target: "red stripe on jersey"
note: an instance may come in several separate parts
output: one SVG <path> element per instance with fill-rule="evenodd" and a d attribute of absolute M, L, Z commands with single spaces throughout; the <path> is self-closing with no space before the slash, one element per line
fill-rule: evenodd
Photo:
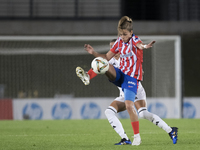
<path fill-rule="evenodd" d="M 121 60 L 120 61 L 120 65 L 119 69 L 121 70 L 125 64 L 124 61 L 125 63 L 124 58 L 120 58 Z"/>
<path fill-rule="evenodd" d="M 137 36 L 133 35 L 133 36 L 128 43 L 124 43 L 120 37 L 118 38 L 111 49 L 112 52 L 115 53 L 116 53 L 120 52 L 120 65 L 119 69 L 126 74 L 139 80 L 142 79 L 142 72 L 143 52 L 141 52 L 138 48 L 137 50 L 136 44 L 141 41 Z"/>
<path fill-rule="evenodd" d="M 133 63 L 131 68 L 130 66 L 130 71 L 126 74 L 130 76 L 133 71 L 133 67 L 134 65 Z M 132 62 L 134 62 L 134 58 L 132 56 L 131 60 L 132 58 Z"/>
<path fill-rule="evenodd" d="M 130 64 L 129 58 L 126 58 L 125 62 L 126 60 L 126 66 L 124 70 L 122 71 L 124 72 L 126 72 L 128 71 L 128 67 L 129 69 L 131 65 Z M 128 74 L 129 73 L 127 73 L 127 74 Z"/>
<path fill-rule="evenodd" d="M 140 71 L 140 75 L 138 79 L 139 80 L 143 80 L 143 71 L 142 64 L 141 62 L 141 66 L 140 69 L 141 67 Z"/>
<path fill-rule="evenodd" d="M 116 42 L 115 42 L 110 50 L 111 51 L 116 54 L 118 53 L 118 41 L 116 39 Z"/>
<path fill-rule="evenodd" d="M 143 75 L 142 74 L 143 68 L 142 70 L 143 56 L 143 51 L 144 50 L 138 49 L 137 53 L 137 57 L 140 61 L 140 64 L 138 74 L 138 80 L 142 80 Z"/>
<path fill-rule="evenodd" d="M 140 62 L 140 60 L 138 58 L 136 65 L 136 69 L 137 71 L 135 73 L 134 78 L 137 78 L 138 80 L 139 74 Z"/>

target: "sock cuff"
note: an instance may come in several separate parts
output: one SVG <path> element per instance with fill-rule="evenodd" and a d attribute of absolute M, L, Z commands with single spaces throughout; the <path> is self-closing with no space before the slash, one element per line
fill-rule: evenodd
<path fill-rule="evenodd" d="M 142 107 L 138 109 L 138 113 L 143 112 L 141 111 L 147 110 L 147 107 Z"/>
<path fill-rule="evenodd" d="M 113 111 L 115 113 L 117 113 L 117 111 L 114 107 L 110 106 L 109 105 L 107 109 L 109 109 Z"/>
<path fill-rule="evenodd" d="M 90 76 L 90 79 L 94 78 L 94 77 L 98 75 L 91 69 L 86 73 Z"/>

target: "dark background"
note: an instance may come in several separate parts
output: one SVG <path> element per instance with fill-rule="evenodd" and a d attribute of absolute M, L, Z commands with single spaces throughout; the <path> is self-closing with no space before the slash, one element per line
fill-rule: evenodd
<path fill-rule="evenodd" d="M 117 1 L 113 0 L 101 0 L 103 1 L 87 0 L 84 1 L 80 0 L 60 0 L 56 1 L 52 0 L 48 1 L 40 0 L 0 0 L 0 35 L 51 35 L 99 35 L 98 30 L 106 32 L 101 34 L 117 35 L 117 32 L 110 33 L 111 29 L 107 26 L 102 26 L 102 22 L 106 24 L 111 23 L 117 25 L 118 20 L 125 15 L 130 16 L 136 23 L 147 25 L 144 32 L 135 33 L 145 35 L 181 35 L 182 57 L 182 79 L 183 97 L 200 97 L 200 71 L 199 67 L 200 63 L 200 45 L 200 31 L 199 27 L 200 17 L 200 1 L 196 0 L 121 0 Z M 87 56 L 77 56 L 76 60 L 68 55 L 68 58 L 54 56 L 50 57 L 50 60 L 44 58 L 45 56 L 20 56 L 22 60 L 30 60 L 30 64 L 33 64 L 29 71 L 30 73 L 26 75 L 30 77 L 33 83 L 37 82 L 39 79 L 42 82 L 47 82 L 49 87 L 53 86 L 56 87 L 61 86 L 60 93 L 65 93 L 64 89 L 68 86 L 71 86 L 72 91 L 68 91 L 73 94 L 73 89 L 77 86 L 71 83 L 65 84 L 60 81 L 55 81 L 53 75 L 49 80 L 45 79 L 45 74 L 32 79 L 31 77 L 33 73 L 40 68 L 34 68 L 34 64 L 38 63 L 39 64 L 48 63 L 52 68 L 48 69 L 57 69 L 62 72 L 58 75 L 62 78 L 62 73 L 64 74 L 68 71 L 75 71 L 73 70 L 68 70 L 66 71 L 62 65 L 62 61 L 66 63 L 77 60 L 81 63 L 85 63 L 87 62 L 81 62 L 82 57 L 90 57 L 83 60 L 91 61 L 93 57 Z M 42 97 L 46 97 L 45 93 L 51 97 L 55 95 L 56 91 L 45 91 L 46 87 L 42 87 L 43 90 L 39 96 Z M 77 93 L 74 96 L 84 96 L 88 87 L 79 84 L 78 80 L 74 83 L 79 85 L 83 90 L 83 92 Z M 4 64 L 0 63 L 0 68 L 2 81 L 9 73 L 9 69 L 7 73 L 1 73 L 5 71 Z M 5 97 L 17 97 L 18 90 L 10 92 L 5 90 Z M 85 30 L 86 27 L 82 26 L 81 27 L 77 25 L 77 30 L 74 30 L 74 23 L 78 23 L 79 25 L 86 24 L 87 27 L 92 23 L 96 25 L 92 28 Z M 13 56 L 7 56 L 4 61 L 8 63 L 6 67 L 9 68 L 9 62 L 16 58 Z M 61 68 L 53 68 L 53 62 L 59 59 Z M 11 85 L 19 90 L 23 88 L 13 82 L 12 81 Z M 22 86 L 26 88 L 29 86 L 32 91 L 36 88 L 32 85 Z M 22 70 L 23 66 L 18 68 L 16 64 L 12 71 L 17 69 Z M 20 73 L 18 73 L 17 79 L 24 80 L 20 78 Z M 82 33 L 76 31 L 82 27 Z M 115 96 L 117 92 L 117 88 L 115 93 L 109 96 Z M 34 63 L 35 57 L 37 57 L 38 61 Z M 107 79 L 100 77 L 99 81 Z M 52 30 L 51 24 L 55 24 Z M 100 28 L 95 24 L 100 24 L 101 28 Z M 4 59 L 0 54 L 0 60 Z M 91 66 L 86 66 L 85 69 L 87 69 Z M 96 8 L 100 8 L 98 13 Z M 112 84 L 107 89 L 112 88 Z M 66 31 L 64 28 L 70 29 Z M 170 30 L 165 30 L 169 27 Z"/>

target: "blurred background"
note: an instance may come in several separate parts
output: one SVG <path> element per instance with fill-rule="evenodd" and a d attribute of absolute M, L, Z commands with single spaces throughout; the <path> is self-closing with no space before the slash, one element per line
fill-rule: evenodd
<path fill-rule="evenodd" d="M 200 89 L 199 85 L 200 81 L 200 69 L 198 69 L 200 62 L 199 56 L 200 52 L 199 44 L 200 42 L 200 0 L 101 0 L 0 0 L 0 99 L 36 98 L 81 97 L 114 97 L 118 96 L 118 89 L 113 85 L 108 83 L 107 79 L 103 76 L 99 76 L 91 82 L 90 86 L 84 86 L 76 76 L 75 71 L 76 66 L 81 66 L 86 70 L 90 69 L 90 63 L 94 57 L 81 52 L 86 41 L 101 52 L 107 52 L 109 49 L 109 39 L 99 41 L 87 40 L 81 40 L 80 36 L 108 36 L 117 37 L 117 25 L 119 20 L 122 16 L 126 15 L 132 18 L 134 23 L 133 28 L 134 34 L 144 36 L 169 36 L 178 35 L 181 39 L 181 97 L 200 97 Z M 148 97 L 158 97 L 163 94 L 152 92 L 151 78 L 150 75 L 152 70 L 148 63 L 144 62 L 144 70 L 145 72 L 143 84 Z M 51 37 L 62 36 L 76 36 L 80 40 L 44 40 L 37 38 L 39 36 Z M 174 85 L 173 74 L 172 77 L 171 92 L 169 88 L 168 96 L 171 97 L 176 94 L 173 89 Z M 147 52 L 144 55 L 144 59 L 152 63 L 153 57 L 151 53 Z M 172 49 L 167 42 L 164 45 L 156 48 L 163 49 L 168 46 Z M 162 64 L 170 64 L 168 57 L 160 59 L 167 59 Z M 18 36 L 17 40 L 12 38 Z M 25 40 L 29 38 L 34 37 L 30 40 Z"/>

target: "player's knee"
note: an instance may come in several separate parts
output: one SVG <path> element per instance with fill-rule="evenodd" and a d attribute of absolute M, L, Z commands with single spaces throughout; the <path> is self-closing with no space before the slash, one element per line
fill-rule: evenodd
<path fill-rule="evenodd" d="M 132 112 L 132 110 L 135 114 L 136 112 L 132 105 L 126 105 L 126 109 L 128 112 Z"/>

